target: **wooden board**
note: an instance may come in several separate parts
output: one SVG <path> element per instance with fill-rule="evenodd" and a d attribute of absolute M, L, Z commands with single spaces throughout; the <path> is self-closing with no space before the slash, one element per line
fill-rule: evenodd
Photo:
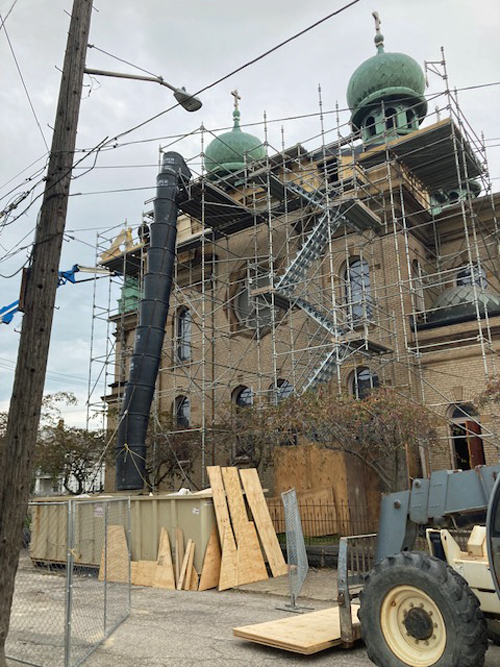
<path fill-rule="evenodd" d="M 147 586 L 152 587 L 154 581 L 157 565 L 156 561 L 139 561 L 136 562 L 132 571 L 134 576 L 131 583 L 138 586 Z"/>
<path fill-rule="evenodd" d="M 188 544 L 190 550 L 186 550 L 186 556 L 188 556 L 187 565 L 183 585 L 183 590 L 190 590 L 191 583 L 193 574 L 193 564 L 195 548 L 195 543 L 191 539 Z"/>
<path fill-rule="evenodd" d="M 246 495 L 259 535 L 261 541 L 270 566 L 273 576 L 277 577 L 287 573 L 288 570 L 275 532 L 256 469 L 241 469 L 240 475 Z"/>
<path fill-rule="evenodd" d="M 198 591 L 199 587 L 199 577 L 198 573 L 196 569 L 193 564 L 192 568 L 192 572 L 191 579 L 189 587 L 189 590 L 194 591 Z"/>
<path fill-rule="evenodd" d="M 248 521 L 248 517 L 237 468 L 233 467 L 223 467 L 221 471 L 231 519 L 237 546 L 243 538 L 243 532 Z"/>
<path fill-rule="evenodd" d="M 226 532 L 222 550 L 222 556 L 219 583 L 218 590 L 220 591 L 237 586 L 238 584 L 238 574 L 237 551 L 233 536 Z"/>
<path fill-rule="evenodd" d="M 221 567 L 221 550 L 216 526 L 214 526 L 208 541 L 205 553 L 198 590 L 203 591 L 217 587 L 219 582 Z"/>
<path fill-rule="evenodd" d="M 237 551 L 237 585 L 252 583 L 268 579 L 268 575 L 254 523 L 248 521 L 240 527 L 240 539 Z"/>
<path fill-rule="evenodd" d="M 179 576 L 177 580 L 177 585 L 176 583 L 177 590 L 182 590 L 184 583 L 190 555 L 193 543 L 194 542 L 190 539 L 187 544 L 186 549 Z"/>
<path fill-rule="evenodd" d="M 226 500 L 226 496 L 223 483 L 221 469 L 219 466 L 208 466 L 207 470 L 212 490 L 214 507 L 221 544 L 223 545 L 223 552 L 227 536 L 228 541 L 234 543 L 234 538 L 231 526 L 228 508 Z"/>
<path fill-rule="evenodd" d="M 157 560 L 157 566 L 155 572 L 153 583 L 153 587 L 165 588 L 171 590 L 175 590 L 175 582 L 169 537 L 167 529 L 163 528 L 161 529 Z"/>
<path fill-rule="evenodd" d="M 301 615 L 296 615 L 268 622 L 238 627 L 233 629 L 233 635 L 257 643 L 306 655 L 312 654 L 343 643 L 340 638 L 340 620 L 338 607 L 323 610 Z M 357 616 L 358 605 L 352 605 L 352 612 L 353 626 L 357 639 L 360 635 L 360 626 Z"/>
<path fill-rule="evenodd" d="M 107 545 L 102 551 L 101 560 L 98 578 L 101 582 L 106 578 L 107 581 L 125 583 L 129 582 L 129 556 L 127 542 L 124 527 L 119 525 L 109 525 L 107 529 Z M 107 558 L 107 562 L 105 564 L 105 558 Z"/>
<path fill-rule="evenodd" d="M 182 529 L 176 527 L 175 537 L 176 535 L 175 548 L 175 578 L 176 582 L 179 580 L 181 568 L 184 558 L 184 538 Z"/>

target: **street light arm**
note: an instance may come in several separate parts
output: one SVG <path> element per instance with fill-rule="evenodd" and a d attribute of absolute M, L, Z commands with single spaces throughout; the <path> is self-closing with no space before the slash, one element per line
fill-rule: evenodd
<path fill-rule="evenodd" d="M 153 82 L 157 83 L 170 89 L 174 94 L 174 96 L 179 104 L 186 110 L 191 112 L 199 110 L 203 103 L 196 97 L 190 94 L 183 88 L 177 88 L 166 81 L 161 77 L 139 75 L 100 70 L 88 68 L 85 68 L 84 73 L 95 76 L 104 76 Z"/>

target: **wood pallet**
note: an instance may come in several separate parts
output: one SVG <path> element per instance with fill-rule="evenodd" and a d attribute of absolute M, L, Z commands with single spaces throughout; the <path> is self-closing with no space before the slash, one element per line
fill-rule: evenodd
<path fill-rule="evenodd" d="M 309 655 L 336 646 L 342 645 L 340 626 L 340 617 L 338 607 L 323 610 L 262 623 L 238 627 L 233 629 L 233 636 L 260 644 L 305 655 Z M 360 624 L 357 617 L 358 605 L 352 605 L 352 612 L 353 628 L 356 640 L 360 637 Z"/>

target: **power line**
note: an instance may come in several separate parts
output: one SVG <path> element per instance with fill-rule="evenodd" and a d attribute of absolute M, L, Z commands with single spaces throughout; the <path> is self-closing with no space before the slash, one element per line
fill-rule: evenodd
<path fill-rule="evenodd" d="M 0 19 L 2 22 L 2 26 L 11 52 L 18 72 L 24 89 L 28 100 L 29 104 L 31 110 L 45 146 L 48 152 L 49 151 L 49 147 L 46 140 L 40 123 L 28 91 L 20 66 L 17 58 L 11 41 L 7 32 L 5 25 L 5 21 L 0 14 Z"/>

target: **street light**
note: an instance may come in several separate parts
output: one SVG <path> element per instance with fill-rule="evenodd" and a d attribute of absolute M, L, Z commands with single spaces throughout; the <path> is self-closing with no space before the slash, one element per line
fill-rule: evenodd
<path fill-rule="evenodd" d="M 180 105 L 187 111 L 192 112 L 199 110 L 202 106 L 202 102 L 196 97 L 187 92 L 184 87 L 178 88 L 170 84 L 161 77 L 136 75 L 132 74 L 128 74 L 85 68 L 84 73 L 95 76 L 107 76 L 112 77 L 155 82 L 172 90 L 175 98 Z"/>

